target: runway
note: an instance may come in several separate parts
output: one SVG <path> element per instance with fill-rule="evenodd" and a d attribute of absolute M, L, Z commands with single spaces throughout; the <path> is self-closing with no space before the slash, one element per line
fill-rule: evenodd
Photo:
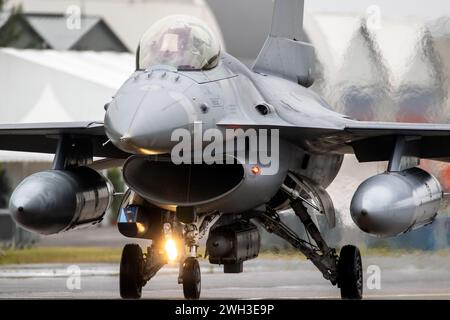
<path fill-rule="evenodd" d="M 339 290 L 335 287 L 331 286 L 308 261 L 297 259 L 280 260 L 274 259 L 261 259 L 247 262 L 244 266 L 244 274 L 223 274 L 220 267 L 208 265 L 206 261 L 202 261 L 202 299 L 339 299 Z M 0 299 L 40 299 L 44 298 L 81 299 L 118 299 L 119 266 L 115 264 L 79 264 L 81 274 L 77 283 L 76 267 L 68 270 L 69 265 L 33 265 L 0 267 Z M 410 255 L 398 257 L 368 257 L 364 259 L 365 279 L 364 296 L 368 299 L 450 299 L 450 260 L 448 255 Z M 167 266 L 143 288 L 143 299 L 183 299 L 182 288 L 177 282 L 177 266 Z M 380 289 L 373 288 L 375 282 L 371 281 L 368 288 L 367 280 L 373 275 L 368 266 L 379 266 L 380 273 Z"/>

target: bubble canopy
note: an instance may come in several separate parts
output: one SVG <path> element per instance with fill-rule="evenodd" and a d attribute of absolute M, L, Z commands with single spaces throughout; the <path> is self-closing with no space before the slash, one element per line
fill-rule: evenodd
<path fill-rule="evenodd" d="M 189 70 L 189 71 L 208 70 L 214 68 L 218 63 L 220 52 L 220 44 L 217 38 L 207 25 L 200 20 L 192 17 L 181 15 L 174 15 L 161 19 L 149 28 L 142 37 L 139 45 L 138 60 L 138 69 L 143 70 L 156 65 L 168 65 L 184 71 Z"/>

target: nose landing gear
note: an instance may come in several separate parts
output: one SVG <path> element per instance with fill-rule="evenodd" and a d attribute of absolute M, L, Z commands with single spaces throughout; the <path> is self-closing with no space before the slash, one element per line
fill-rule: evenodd
<path fill-rule="evenodd" d="M 183 292 L 186 299 L 196 300 L 200 298 L 201 288 L 201 274 L 200 267 L 199 263 L 197 259 L 197 255 L 198 241 L 199 241 L 197 225 L 193 223 L 185 225 L 185 242 L 189 250 L 189 255 L 184 261 L 180 269 L 179 282 L 181 282 L 183 286 Z"/>
<path fill-rule="evenodd" d="M 182 268 L 182 280 L 184 297 L 187 299 L 195 300 L 199 299 L 201 291 L 201 275 L 199 263 L 197 259 L 193 257 L 189 257 L 185 259 Z"/>
<path fill-rule="evenodd" d="M 169 261 L 180 261 L 178 283 L 183 285 L 184 298 L 193 300 L 200 298 L 201 288 L 201 272 L 200 265 L 197 259 L 197 252 L 199 244 L 199 239 L 204 236 L 208 227 L 214 223 L 220 215 L 216 214 L 205 217 L 201 220 L 195 217 L 188 222 L 181 223 L 172 216 L 161 225 L 161 231 L 144 254 L 138 244 L 127 244 L 123 249 L 120 267 L 120 294 L 123 299 L 139 299 L 142 294 L 142 288 Z M 175 241 L 184 239 L 184 246 L 179 245 L 178 248 L 170 247 L 172 249 L 167 249 L 167 240 Z M 177 257 L 178 253 L 169 250 L 177 249 L 182 247 L 188 251 Z M 174 253 L 174 258 L 171 258 L 170 252 Z M 198 228 L 199 220 L 202 222 Z"/>

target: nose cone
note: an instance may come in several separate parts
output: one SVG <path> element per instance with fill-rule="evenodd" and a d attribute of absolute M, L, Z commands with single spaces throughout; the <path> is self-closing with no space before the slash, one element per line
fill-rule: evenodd
<path fill-rule="evenodd" d="M 124 151 L 137 154 L 155 154 L 168 153 L 177 142 L 171 142 L 171 136 L 174 130 L 180 128 L 189 129 L 190 118 L 193 116 L 193 111 L 192 103 L 183 94 L 161 88 L 146 91 L 145 93 L 132 91 L 127 94 L 120 95 L 110 106 L 107 111 L 105 119 L 105 126 L 107 135 L 116 146 Z"/>
<path fill-rule="evenodd" d="M 352 199 L 350 210 L 352 219 L 359 228 L 365 232 L 376 235 L 387 237 L 397 235 L 406 231 L 404 227 L 410 225 L 410 211 L 414 209 L 413 197 L 410 190 L 409 186 L 405 185 L 404 181 L 388 174 L 382 174 L 368 179 L 359 186 Z"/>
<path fill-rule="evenodd" d="M 72 218 L 71 213 L 74 212 L 74 202 L 65 195 L 66 185 L 67 183 L 63 181 L 58 181 L 59 179 L 48 172 L 40 172 L 26 178 L 14 191 L 10 199 L 9 210 L 13 218 L 18 224 L 26 229 L 42 234 L 52 234 L 63 230 L 70 222 Z"/>

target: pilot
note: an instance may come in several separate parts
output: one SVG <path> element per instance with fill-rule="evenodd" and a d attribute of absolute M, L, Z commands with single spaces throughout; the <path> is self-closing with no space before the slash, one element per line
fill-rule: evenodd
<path fill-rule="evenodd" d="M 172 66 L 180 70 L 205 70 L 213 68 L 217 65 L 220 52 L 220 45 L 215 37 L 206 25 L 194 18 L 182 16 L 170 16 L 158 22 L 145 33 L 140 43 L 140 69 L 144 69 L 156 65 L 167 65 Z"/>

